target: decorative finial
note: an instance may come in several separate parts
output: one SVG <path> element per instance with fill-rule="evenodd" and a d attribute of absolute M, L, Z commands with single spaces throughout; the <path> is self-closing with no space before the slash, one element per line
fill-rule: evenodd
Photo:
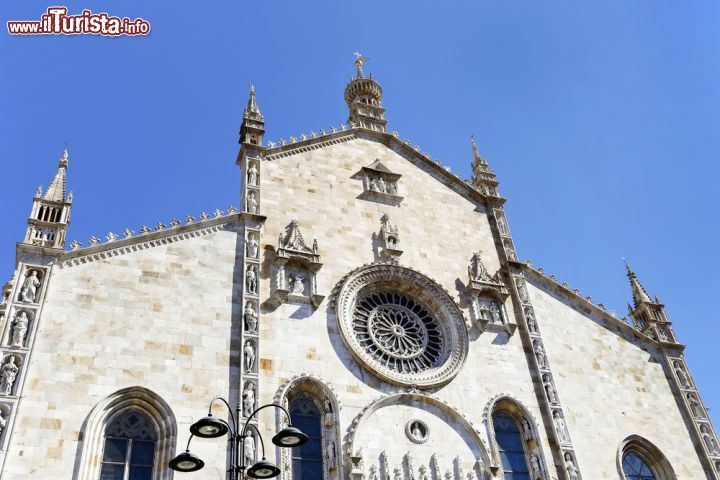
<path fill-rule="evenodd" d="M 357 74 L 357 78 L 364 78 L 364 75 L 362 70 L 362 66 L 364 62 L 369 60 L 369 58 L 361 56 L 363 55 L 357 51 L 352 54 L 356 57 L 354 64 L 356 68 Z"/>

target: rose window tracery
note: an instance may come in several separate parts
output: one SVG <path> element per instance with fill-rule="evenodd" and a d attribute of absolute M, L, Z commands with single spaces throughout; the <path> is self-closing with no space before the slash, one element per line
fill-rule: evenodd
<path fill-rule="evenodd" d="M 403 373 L 415 373 L 424 371 L 436 366 L 443 350 L 443 342 L 442 333 L 436 320 L 422 304 L 404 294 L 390 291 L 381 291 L 366 295 L 357 302 L 354 314 L 353 330 L 362 347 L 384 366 Z"/>

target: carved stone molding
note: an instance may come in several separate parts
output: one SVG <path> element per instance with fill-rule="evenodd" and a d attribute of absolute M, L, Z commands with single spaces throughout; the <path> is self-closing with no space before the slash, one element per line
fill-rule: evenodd
<path fill-rule="evenodd" d="M 292 220 L 284 232 L 279 235 L 274 262 L 276 266 L 273 300 L 275 304 L 279 305 L 288 301 L 304 303 L 310 303 L 314 309 L 318 308 L 325 296 L 318 293 L 317 280 L 317 274 L 322 266 L 319 253 L 317 240 L 314 240 L 311 248 L 306 244 L 296 220 Z"/>
<path fill-rule="evenodd" d="M 377 159 L 374 163 L 361 169 L 358 175 L 362 180 L 364 190 L 361 198 L 369 200 L 375 200 L 375 199 L 387 201 L 393 204 L 398 204 L 402 201 L 403 197 L 398 194 L 398 182 L 402 175 L 389 171 L 389 169 Z"/>
<path fill-rule="evenodd" d="M 458 373 L 467 356 L 468 336 L 464 318 L 461 311 L 452 298 L 442 287 L 427 277 L 412 269 L 390 264 L 374 264 L 357 269 L 346 277 L 339 288 L 335 304 L 338 322 L 343 340 L 357 360 L 366 368 L 384 380 L 397 385 L 424 388 L 436 387 L 448 382 Z M 410 372 L 388 367 L 388 362 L 383 361 L 388 356 L 396 357 L 409 367 Z M 361 341 L 359 336 L 370 334 L 374 340 L 369 344 Z M 370 296 L 379 296 L 369 303 L 364 300 Z"/>
<path fill-rule="evenodd" d="M 494 275 L 490 275 L 482 260 L 480 253 L 474 253 L 468 268 L 468 281 L 467 292 L 471 299 L 472 309 L 479 331 L 492 330 L 505 330 L 510 336 L 514 333 L 517 327 L 516 323 L 512 321 L 506 310 L 505 303 L 509 296 L 509 292 L 502 277 L 501 270 L 497 271 Z"/>

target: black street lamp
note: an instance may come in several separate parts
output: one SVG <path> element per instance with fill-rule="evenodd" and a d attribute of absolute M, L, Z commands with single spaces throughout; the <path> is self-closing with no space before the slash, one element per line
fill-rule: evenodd
<path fill-rule="evenodd" d="M 207 416 L 194 423 L 190 428 L 191 435 L 188 441 L 185 452 L 179 454 L 169 462 L 169 468 L 179 472 L 190 472 L 199 470 L 204 467 L 204 462 L 189 451 L 190 442 L 194 436 L 205 438 L 217 438 L 227 434 L 231 443 L 231 466 L 230 471 L 232 480 L 240 480 L 245 469 L 248 476 L 257 479 L 268 479 L 276 476 L 280 473 L 280 469 L 265 458 L 264 442 L 257 427 L 248 422 L 261 410 L 268 407 L 280 408 L 285 414 L 289 423 L 290 419 L 289 413 L 282 405 L 272 404 L 267 404 L 258 408 L 248 417 L 240 429 L 241 408 L 238 404 L 234 415 L 228 402 L 223 397 L 215 397 L 210 403 Z M 272 443 L 280 447 L 289 448 L 301 446 L 308 441 L 308 436 L 298 429 L 289 424 L 272 438 Z M 248 427 L 253 429 L 257 434 L 262 450 L 262 459 L 250 466 L 244 465 L 244 457 L 246 432 Z M 232 423 L 212 416 L 212 405 L 217 400 L 223 401 L 230 413 Z"/>

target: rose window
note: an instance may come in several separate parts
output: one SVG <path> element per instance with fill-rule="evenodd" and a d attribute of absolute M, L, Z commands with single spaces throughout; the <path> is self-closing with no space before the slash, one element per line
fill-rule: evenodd
<path fill-rule="evenodd" d="M 364 367 L 382 379 L 394 384 L 422 388 L 436 387 L 448 382 L 457 374 L 466 358 L 468 342 L 466 321 L 462 313 L 446 290 L 429 278 L 414 270 L 399 265 L 373 264 L 358 268 L 344 277 L 335 294 L 335 309 L 341 337 L 355 358 Z"/>
<path fill-rule="evenodd" d="M 437 365 L 443 350 L 442 334 L 437 322 L 424 306 L 406 295 L 389 291 L 370 293 L 357 302 L 354 315 L 353 328 L 356 337 L 365 350 L 384 366 L 403 373 L 413 373 L 425 371 Z"/>

